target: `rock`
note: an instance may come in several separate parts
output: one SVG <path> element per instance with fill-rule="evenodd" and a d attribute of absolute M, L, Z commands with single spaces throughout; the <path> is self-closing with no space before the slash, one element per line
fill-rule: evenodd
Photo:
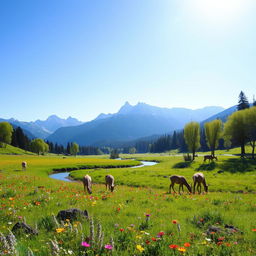
<path fill-rule="evenodd" d="M 213 232 L 216 233 L 220 233 L 224 231 L 220 228 L 215 226 L 209 226 L 206 232 L 208 236 L 209 235 Z"/>
<path fill-rule="evenodd" d="M 80 217 L 84 217 L 88 218 L 88 214 L 87 210 L 83 211 L 75 208 L 72 208 L 70 209 L 58 211 L 60 212 L 57 215 L 57 219 L 59 220 L 66 221 L 64 220 L 69 219 L 71 221 L 76 220 Z"/>
<path fill-rule="evenodd" d="M 226 229 L 228 233 L 235 233 L 239 232 L 240 233 L 244 233 L 237 228 L 231 225 L 229 225 L 225 224 L 225 229 Z"/>
<path fill-rule="evenodd" d="M 38 235 L 38 231 L 32 228 L 27 224 L 23 222 L 18 222 L 13 226 L 12 231 L 14 233 L 23 233 L 35 235 Z"/>

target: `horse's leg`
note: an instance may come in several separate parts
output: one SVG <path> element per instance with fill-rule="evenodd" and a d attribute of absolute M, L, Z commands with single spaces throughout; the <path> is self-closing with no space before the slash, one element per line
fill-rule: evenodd
<path fill-rule="evenodd" d="M 194 181 L 193 190 L 193 194 L 195 194 L 196 181 Z"/>

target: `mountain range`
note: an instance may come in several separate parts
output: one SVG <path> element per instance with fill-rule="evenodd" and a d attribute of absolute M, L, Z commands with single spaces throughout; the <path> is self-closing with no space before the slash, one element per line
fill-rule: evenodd
<path fill-rule="evenodd" d="M 100 113 L 94 120 L 84 123 L 74 118 L 70 117 L 66 119 L 62 119 L 55 115 L 51 115 L 45 120 L 37 120 L 33 122 L 25 122 L 12 119 L 0 119 L 0 121 L 8 121 L 15 127 L 20 126 L 28 137 L 33 138 L 37 137 L 45 139 L 55 143 L 65 145 L 69 142 L 76 142 L 81 145 L 103 146 L 121 142 L 127 142 L 147 137 L 154 137 L 177 130 L 184 128 L 185 124 L 191 121 L 196 121 L 202 124 L 218 118 L 225 121 L 229 115 L 236 111 L 236 106 L 226 109 L 216 106 L 210 106 L 194 110 L 185 108 L 163 108 L 149 105 L 145 103 L 139 103 L 133 106 L 126 102 L 116 113 L 112 114 Z"/>
<path fill-rule="evenodd" d="M 70 117 L 66 119 L 59 118 L 59 117 L 55 115 L 50 115 L 45 121 L 39 120 L 28 122 L 20 121 L 13 118 L 10 119 L 6 119 L 0 118 L 0 122 L 6 121 L 7 122 L 11 123 L 15 128 L 19 126 L 20 127 L 22 128 L 27 136 L 32 139 L 36 137 L 36 138 L 40 138 L 45 139 L 51 134 L 55 132 L 58 128 L 63 127 L 70 126 L 74 126 L 82 124 L 82 122 L 77 120 L 77 119 Z"/>
<path fill-rule="evenodd" d="M 186 123 L 193 120 L 194 121 L 200 122 L 224 110 L 222 107 L 212 106 L 194 110 L 183 108 L 162 108 L 153 106 L 143 103 L 138 103 L 137 105 L 133 106 L 126 102 L 116 114 L 101 114 L 95 119 L 77 126 L 71 127 L 64 127 L 60 128 L 48 137 L 46 138 L 52 142 L 66 145 L 69 142 L 74 141 L 81 145 L 86 145 L 101 146 L 110 144 L 114 142 L 122 141 L 122 142 L 135 140 L 139 138 L 155 135 L 160 135 L 165 133 L 169 133 L 175 130 L 182 129 Z"/>

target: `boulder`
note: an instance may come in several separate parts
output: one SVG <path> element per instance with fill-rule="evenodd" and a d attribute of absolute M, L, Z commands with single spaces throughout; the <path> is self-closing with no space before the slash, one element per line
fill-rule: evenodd
<path fill-rule="evenodd" d="M 13 226 L 12 231 L 14 233 L 24 233 L 34 235 L 38 235 L 38 231 L 34 229 L 27 224 L 23 222 L 18 222 Z"/>
<path fill-rule="evenodd" d="M 60 212 L 57 215 L 57 219 L 59 220 L 66 221 L 64 220 L 69 219 L 71 221 L 76 220 L 80 217 L 84 217 L 88 218 L 88 214 L 87 210 L 83 211 L 79 209 L 73 208 L 70 209 L 58 211 Z"/>

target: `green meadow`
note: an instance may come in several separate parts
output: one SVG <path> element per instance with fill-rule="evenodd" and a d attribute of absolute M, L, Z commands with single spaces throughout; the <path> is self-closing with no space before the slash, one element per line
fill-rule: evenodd
<path fill-rule="evenodd" d="M 16 240 L 13 246 L 8 246 L 2 242 L 0 255 L 128 255 L 251 255 L 256 255 L 256 217 L 256 161 L 249 159 L 241 159 L 235 156 L 218 155 L 218 161 L 212 162 L 203 162 L 203 156 L 199 155 L 193 163 L 185 162 L 182 155 L 161 154 L 129 155 L 121 155 L 127 160 L 111 160 L 106 156 L 75 157 L 63 156 L 10 155 L 2 154 L 0 160 L 0 227 L 1 237 L 7 237 L 15 223 L 22 221 L 38 231 L 38 235 L 21 234 L 15 234 Z M 168 192 L 170 182 L 169 177 L 174 174 L 184 175 L 190 185 L 192 181 L 192 175 L 198 171 L 203 172 L 209 187 L 209 193 L 195 194 L 189 194 L 186 189 L 181 195 Z M 68 219 L 62 222 L 55 219 L 58 211 L 71 208 L 76 208 L 89 211 L 89 218 L 80 218 L 73 222 Z M 52 179 L 47 176 L 55 171 L 63 171 L 70 170 L 70 176 L 78 182 L 66 182 Z M 93 192 L 90 196 L 84 192 L 82 184 L 79 180 L 88 173 L 93 179 Z M 115 178 L 116 187 L 113 193 L 106 191 L 104 183 L 105 174 L 112 174 Z M 159 162 L 155 165 L 136 168 L 130 168 L 135 165 L 139 165 L 142 160 Z M 28 165 L 26 172 L 21 170 L 21 161 L 26 161 Z"/>

